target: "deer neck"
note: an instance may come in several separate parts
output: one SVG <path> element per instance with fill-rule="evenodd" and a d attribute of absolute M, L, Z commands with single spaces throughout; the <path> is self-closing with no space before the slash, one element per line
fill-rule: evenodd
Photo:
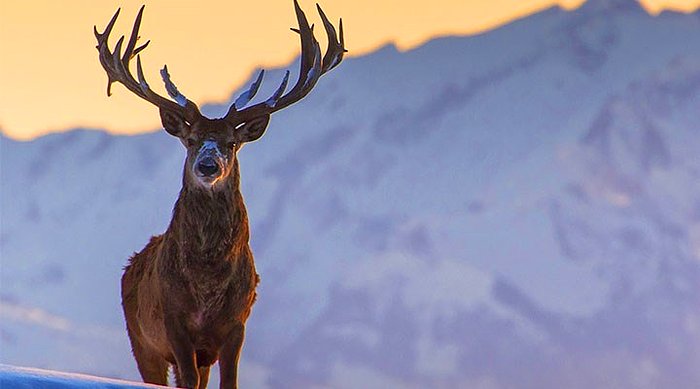
<path fill-rule="evenodd" d="M 249 237 L 249 231 L 247 213 L 240 190 L 238 168 L 237 166 L 223 182 L 217 183 L 218 187 L 213 190 L 207 189 L 189 182 L 185 179 L 173 212 L 173 219 L 168 231 L 175 237 L 180 253 L 189 261 L 213 261 L 231 257 L 231 254 L 247 248 Z"/>

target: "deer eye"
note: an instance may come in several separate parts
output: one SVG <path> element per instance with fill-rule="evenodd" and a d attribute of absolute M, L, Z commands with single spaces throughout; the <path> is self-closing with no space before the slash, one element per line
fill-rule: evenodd
<path fill-rule="evenodd" d="M 227 149 L 232 150 L 235 148 L 236 144 L 235 142 L 231 141 L 229 142 L 227 142 L 226 145 Z"/>

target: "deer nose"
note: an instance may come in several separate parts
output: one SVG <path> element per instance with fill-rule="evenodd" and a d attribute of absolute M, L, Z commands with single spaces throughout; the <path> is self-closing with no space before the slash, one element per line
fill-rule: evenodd
<path fill-rule="evenodd" d="M 216 160 L 212 157 L 205 157 L 199 161 L 197 165 L 197 169 L 201 174 L 203 176 L 211 176 L 216 174 L 219 170 L 219 166 Z"/>

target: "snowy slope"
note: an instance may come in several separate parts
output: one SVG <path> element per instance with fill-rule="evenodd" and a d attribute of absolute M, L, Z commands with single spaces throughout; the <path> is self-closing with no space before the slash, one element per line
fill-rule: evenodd
<path fill-rule="evenodd" d="M 83 388 L 88 389 L 116 389 L 120 388 L 124 389 L 128 388 L 132 389 L 143 388 L 162 388 L 162 386 L 145 384 L 113 379 L 108 379 L 78 374 L 70 374 L 59 372 L 38 369 L 14 367 L 0 364 L 0 387 L 8 389 L 35 389 L 39 388 L 52 389 L 60 389 L 64 388 L 77 389 Z"/>
<path fill-rule="evenodd" d="M 326 77 L 304 101 L 275 115 L 264 139 L 241 150 L 243 189 L 251 217 L 253 246 L 262 283 L 247 334 L 240 382 L 249 387 L 428 387 L 537 388 L 692 387 L 700 384 L 700 158 L 700 16 L 670 13 L 649 17 L 635 2 L 593 0 L 574 12 L 551 9 L 480 36 L 441 38 L 404 54 L 388 46 L 366 57 L 352 58 Z M 137 375 L 123 329 L 118 297 L 118 280 L 127 257 L 167 225 L 180 183 L 183 154 L 180 144 L 162 131 L 135 137 L 113 137 L 102 132 L 80 130 L 21 143 L 2 137 L 0 347 L 1 362 L 134 379 Z M 282 74 L 282 69 L 270 71 L 260 96 L 269 94 Z M 226 106 L 205 106 L 209 115 L 223 114 Z"/>

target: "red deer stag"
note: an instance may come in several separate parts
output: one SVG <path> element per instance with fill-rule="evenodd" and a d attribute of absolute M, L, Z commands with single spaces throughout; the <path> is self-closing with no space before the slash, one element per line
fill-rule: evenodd
<path fill-rule="evenodd" d="M 300 100 L 308 94 L 322 75 L 339 64 L 345 53 L 341 19 L 339 35 L 319 6 L 319 13 L 329 39 L 327 51 L 324 56 L 303 12 L 295 0 L 294 5 L 299 27 L 293 30 L 301 36 L 300 74 L 296 83 L 285 95 L 289 72 L 287 72 L 278 89 L 265 101 L 245 107 L 257 92 L 263 77 L 262 71 L 246 92 L 237 98 L 224 117 L 215 119 L 204 118 L 195 104 L 177 90 L 165 66 L 161 71 L 166 90 L 173 100 L 165 98 L 151 90 L 144 77 L 139 54 L 149 43 L 136 47 L 143 6 L 139 12 L 123 53 L 124 35 L 117 42 L 112 53 L 108 46 L 108 38 L 118 16 L 118 9 L 103 33 L 95 32 L 100 61 L 108 76 L 108 96 L 112 82 L 119 82 L 135 94 L 158 107 L 163 127 L 170 134 L 179 138 L 187 150 L 181 191 L 175 205 L 171 222 L 164 234 L 152 237 L 144 249 L 131 258 L 122 278 L 122 303 L 129 337 L 140 374 L 145 382 L 166 385 L 169 364 L 173 365 L 177 386 L 189 388 L 206 388 L 210 366 L 220 360 L 221 388 L 237 388 L 237 366 L 244 338 L 244 327 L 256 297 L 255 287 L 259 281 L 249 243 L 249 228 L 246 209 L 241 193 L 237 153 L 243 144 L 261 138 L 272 114 Z M 137 80 L 131 73 L 129 64 L 136 55 Z"/>

